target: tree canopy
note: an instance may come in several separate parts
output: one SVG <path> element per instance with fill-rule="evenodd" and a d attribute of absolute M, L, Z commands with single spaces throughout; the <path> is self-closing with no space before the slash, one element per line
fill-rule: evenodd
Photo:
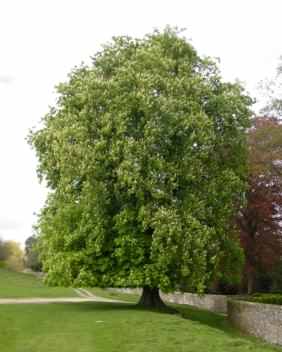
<path fill-rule="evenodd" d="M 39 177 L 46 180 L 50 190 L 47 202 L 39 217 L 38 228 L 43 264 L 49 284 L 89 286 L 132 286 L 173 290 L 183 281 L 200 293 L 220 269 L 219 265 L 231 244 L 238 246 L 229 236 L 233 232 L 231 219 L 243 200 L 246 177 L 246 129 L 249 125 L 251 99 L 245 93 L 240 85 L 223 82 L 215 62 L 208 58 L 201 58 L 192 46 L 174 30 L 168 29 L 162 32 L 157 31 L 140 39 L 117 37 L 94 56 L 91 66 L 82 65 L 71 72 L 68 81 L 58 85 L 58 102 L 43 119 L 41 128 L 32 131 L 29 139 L 39 158 Z"/>

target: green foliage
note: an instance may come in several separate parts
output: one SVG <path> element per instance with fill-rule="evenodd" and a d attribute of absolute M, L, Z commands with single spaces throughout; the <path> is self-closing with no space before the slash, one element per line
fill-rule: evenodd
<path fill-rule="evenodd" d="M 0 237 L 0 261 L 3 262 L 7 259 L 8 255 L 7 248 L 6 249 L 5 241 L 3 241 Z"/>
<path fill-rule="evenodd" d="M 245 260 L 244 252 L 237 239 L 234 234 L 233 238 L 227 238 L 222 253 L 222 260 L 220 264 L 221 270 L 215 273 L 215 280 L 216 280 L 223 285 L 239 285 L 241 282 L 241 278 L 242 268 L 244 264 Z"/>
<path fill-rule="evenodd" d="M 271 288 L 272 292 L 282 292 L 282 261 L 280 261 L 280 263 L 275 268 L 272 272 L 270 276 L 271 278 L 272 283 L 272 287 Z"/>
<path fill-rule="evenodd" d="M 13 241 L 5 241 L 0 239 L 0 268 L 5 268 L 3 267 L 16 271 L 22 271 L 23 269 L 23 252 L 20 247 L 20 246 L 17 242 Z"/>
<path fill-rule="evenodd" d="M 282 305 L 282 294 L 275 294 L 258 293 L 254 294 L 246 300 L 259 303 L 271 304 Z"/>
<path fill-rule="evenodd" d="M 38 174 L 52 190 L 39 219 L 38 230 L 42 259 L 48 283 L 62 285 L 95 286 L 143 286 L 158 287 L 165 291 L 174 290 L 183 281 L 200 293 L 220 268 L 231 229 L 231 220 L 243 197 L 246 169 L 246 151 L 245 130 L 249 125 L 251 100 L 239 85 L 222 82 L 216 64 L 209 59 L 199 57 L 193 47 L 170 28 L 161 33 L 156 32 L 139 40 L 120 36 L 94 56 L 92 67 L 82 66 L 72 70 L 68 82 L 58 85 L 59 97 L 57 103 L 44 118 L 42 128 L 30 133 L 30 142 L 35 149 L 39 160 Z"/>
<path fill-rule="evenodd" d="M 42 270 L 42 264 L 39 258 L 39 255 L 37 247 L 37 241 L 38 243 L 37 237 L 33 235 L 28 238 L 25 242 L 25 265 L 26 267 L 38 272 Z"/>

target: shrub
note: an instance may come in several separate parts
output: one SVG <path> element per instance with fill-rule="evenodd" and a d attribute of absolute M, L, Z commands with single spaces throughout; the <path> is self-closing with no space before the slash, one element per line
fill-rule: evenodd
<path fill-rule="evenodd" d="M 271 304 L 282 305 L 282 293 L 276 294 L 264 294 L 258 293 L 249 297 L 247 300 L 253 302 L 268 304 Z"/>

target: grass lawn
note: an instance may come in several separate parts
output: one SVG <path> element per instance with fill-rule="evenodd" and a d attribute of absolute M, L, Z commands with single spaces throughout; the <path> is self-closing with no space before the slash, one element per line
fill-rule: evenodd
<path fill-rule="evenodd" d="M 282 349 L 273 347 L 254 338 L 243 336 L 228 325 L 224 316 L 186 306 L 177 306 L 182 315 L 163 314 L 159 312 L 145 311 L 129 303 L 122 304 L 89 302 L 85 303 L 5 305 L 0 305 L 0 352 L 133 352 L 226 352 L 245 352 L 250 351 L 259 352 L 282 351 Z M 14 273 L 0 268 L 0 297 L 50 297 L 75 296 L 73 289 L 45 287 L 40 280 L 29 274 Z M 92 292 L 97 295 L 110 298 L 126 300 L 137 302 L 138 296 L 127 294 L 111 292 L 93 287 Z"/>
<path fill-rule="evenodd" d="M 282 351 L 282 350 L 263 343 L 253 338 L 245 337 L 239 334 L 229 327 L 224 317 L 216 314 L 186 307 L 181 308 L 185 318 L 178 315 L 172 315 L 140 310 L 129 304 L 95 303 L 77 303 L 73 304 L 19 305 L 0 305 L 0 352 L 122 352 L 236 352 L 245 352 L 250 351 L 259 352 Z"/>
<path fill-rule="evenodd" d="M 28 274 L 13 272 L 6 269 L 0 269 L 0 298 L 16 298 L 39 297 L 76 297 L 77 295 L 73 289 L 69 288 L 58 288 L 48 287 L 44 285 L 40 279 L 31 274 Z"/>

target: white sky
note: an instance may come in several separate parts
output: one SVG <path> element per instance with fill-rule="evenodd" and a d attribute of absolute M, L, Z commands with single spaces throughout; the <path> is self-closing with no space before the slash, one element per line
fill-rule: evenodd
<path fill-rule="evenodd" d="M 220 66 L 224 78 L 228 80 L 240 79 L 252 94 L 256 94 L 255 87 L 259 81 L 274 74 L 282 48 L 281 34 L 282 30 L 282 0 L 138 0 L 91 0 L 0 0 L 0 166 L 0 236 L 5 239 L 13 239 L 23 243 L 32 233 L 32 226 L 36 218 L 33 214 L 38 211 L 43 204 L 46 191 L 43 186 L 38 184 L 36 176 L 36 158 L 25 140 L 29 129 L 38 123 L 54 100 L 54 86 L 65 79 L 68 72 L 82 61 L 88 62 L 90 57 L 107 41 L 114 35 L 142 36 L 156 28 L 162 29 L 167 25 L 187 28 L 186 34 L 200 54 L 219 57 L 221 61 Z"/>

